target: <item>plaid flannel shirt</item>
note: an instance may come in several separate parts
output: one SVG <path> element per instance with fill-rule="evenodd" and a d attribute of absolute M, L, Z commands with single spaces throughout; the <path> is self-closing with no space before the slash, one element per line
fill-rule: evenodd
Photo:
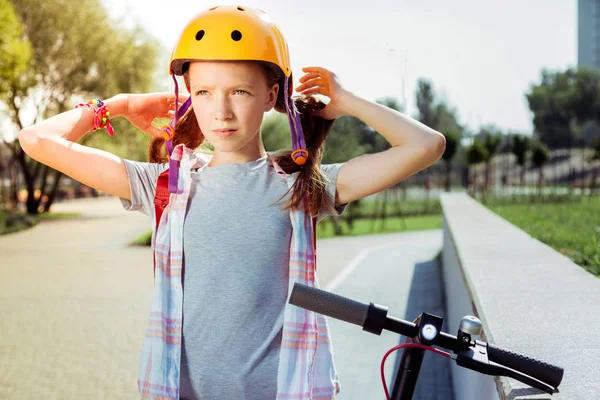
<path fill-rule="evenodd" d="M 148 323 L 139 359 L 138 388 L 142 399 L 179 399 L 181 341 L 182 329 L 183 290 L 181 281 L 183 256 L 183 226 L 191 183 L 190 170 L 209 163 L 211 156 L 196 152 L 180 144 L 174 148 L 171 158 L 179 162 L 178 187 L 182 193 L 171 195 L 157 228 L 153 223 L 152 245 L 155 262 L 155 283 Z M 328 324 L 325 316 L 288 304 L 289 297 L 295 281 L 310 286 L 319 287 L 315 271 L 315 250 L 313 246 L 312 218 L 309 212 L 295 210 L 289 212 L 293 230 L 290 250 L 288 295 L 284 312 L 284 320 L 277 381 L 277 400 L 286 400 L 332 399 L 341 389 L 334 361 Z M 287 174 L 274 162 L 277 173 L 291 187 L 299 173 Z"/>

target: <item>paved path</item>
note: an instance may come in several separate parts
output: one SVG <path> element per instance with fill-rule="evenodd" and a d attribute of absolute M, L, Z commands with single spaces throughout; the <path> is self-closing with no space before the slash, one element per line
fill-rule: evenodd
<path fill-rule="evenodd" d="M 442 245 L 442 230 L 385 235 L 387 240 L 362 246 L 360 252 L 335 279 L 322 288 L 366 304 L 371 302 L 388 307 L 388 315 L 411 321 L 423 311 L 445 317 L 444 293 L 439 266 L 435 258 Z M 385 331 L 379 336 L 365 332 L 358 326 L 329 318 L 335 358 L 342 389 L 336 400 L 378 400 L 385 399 L 380 371 L 381 360 L 389 349 L 404 341 L 398 335 Z M 414 400 L 453 400 L 450 375 L 450 360 L 426 351 L 414 396 Z M 391 393 L 393 371 L 397 369 L 400 358 L 390 355 L 386 361 L 384 372 L 388 389 Z M 364 237 L 365 243 L 378 237 Z M 447 325 L 441 329 L 448 332 Z"/>
<path fill-rule="evenodd" d="M 0 399 L 136 399 L 136 385 L 137 355 L 141 347 L 153 280 L 150 251 L 143 248 L 127 248 L 126 243 L 148 229 L 151 220 L 139 212 L 124 212 L 116 197 L 57 204 L 56 211 L 71 210 L 82 212 L 82 217 L 74 220 L 46 221 L 29 230 L 0 237 L 0 307 L 2 311 L 0 351 Z"/>
<path fill-rule="evenodd" d="M 30 230 L 0 237 L 0 307 L 2 311 L 0 351 L 0 399 L 137 399 L 136 377 L 138 356 L 142 343 L 153 287 L 152 260 L 149 248 L 128 247 L 127 243 L 150 228 L 151 220 L 139 212 L 125 212 L 115 196 L 56 204 L 54 211 L 79 211 L 83 216 L 69 220 L 45 221 Z M 412 320 L 411 309 L 435 312 L 442 299 L 433 295 L 434 304 L 427 307 L 418 301 L 419 296 L 434 294 L 439 275 L 432 260 L 441 246 L 441 231 L 318 240 L 317 270 L 321 287 L 366 302 L 372 301 L 390 306 L 390 315 Z M 329 319 L 343 391 L 336 399 L 384 399 L 379 373 L 379 362 L 385 351 L 398 342 L 393 335 L 375 336 L 361 332 L 360 328 Z M 394 357 L 388 358 L 388 369 L 392 368 Z M 423 399 L 451 398 L 450 397 L 414 397 Z M 429 378 L 424 376 L 421 381 L 426 383 Z M 374 245 L 382 248 L 369 250 Z M 426 354 L 423 369 L 428 362 Z"/>

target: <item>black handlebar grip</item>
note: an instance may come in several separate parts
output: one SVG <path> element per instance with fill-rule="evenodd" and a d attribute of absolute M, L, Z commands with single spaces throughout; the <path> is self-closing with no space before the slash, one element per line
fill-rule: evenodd
<path fill-rule="evenodd" d="M 537 379 L 555 388 L 559 386 L 563 376 L 563 368 L 542 361 L 510 350 L 498 347 L 488 343 L 488 359 L 505 366 Z"/>
<path fill-rule="evenodd" d="M 295 282 L 290 297 L 289 303 L 306 309 L 363 327 L 369 306 L 351 299 L 317 288 L 305 285 Z"/>

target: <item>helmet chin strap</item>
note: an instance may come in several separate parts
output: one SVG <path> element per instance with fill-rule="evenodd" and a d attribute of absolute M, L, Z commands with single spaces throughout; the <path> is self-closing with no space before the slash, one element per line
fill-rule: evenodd
<path fill-rule="evenodd" d="M 308 154 L 305 143 L 303 131 L 300 119 L 299 113 L 291 96 L 291 93 L 288 98 L 289 86 L 288 78 L 284 76 L 284 92 L 286 96 L 286 112 L 290 127 L 293 151 L 292 154 L 292 158 L 296 164 L 303 165 L 308 158 Z"/>
<path fill-rule="evenodd" d="M 167 133 L 166 144 L 167 151 L 169 155 L 169 183 L 168 185 L 169 193 L 181 194 L 183 192 L 178 189 L 178 174 L 179 170 L 178 166 L 178 162 L 171 157 L 173 150 L 173 145 L 172 141 L 177 123 L 180 117 L 182 117 L 188 109 L 191 104 L 191 96 L 189 96 L 179 109 L 178 106 L 178 91 L 178 84 L 174 72 L 172 76 L 175 86 L 175 110 L 174 117 L 170 124 L 162 130 Z"/>
<path fill-rule="evenodd" d="M 291 156 L 295 163 L 300 166 L 304 165 L 308 157 L 308 150 L 307 152 L 299 113 L 297 109 L 290 93 L 288 98 L 289 88 L 288 78 L 284 76 L 284 92 L 286 96 L 286 111 L 288 118 L 292 139 L 292 145 L 293 151 Z M 310 199 L 307 193 L 303 196 L 306 207 L 310 204 Z M 316 222 L 312 221 L 313 225 Z"/>

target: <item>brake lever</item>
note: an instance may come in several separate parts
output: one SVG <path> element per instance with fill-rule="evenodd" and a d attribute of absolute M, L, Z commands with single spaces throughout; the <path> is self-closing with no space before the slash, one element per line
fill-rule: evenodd
<path fill-rule="evenodd" d="M 475 341 L 474 348 L 469 347 L 468 349 L 462 350 L 456 355 L 452 355 L 451 358 L 456 361 L 457 365 L 485 374 L 495 376 L 506 376 L 512 378 L 550 394 L 558 393 L 558 389 L 539 380 L 515 370 L 496 363 L 488 359 L 486 346 Z"/>

